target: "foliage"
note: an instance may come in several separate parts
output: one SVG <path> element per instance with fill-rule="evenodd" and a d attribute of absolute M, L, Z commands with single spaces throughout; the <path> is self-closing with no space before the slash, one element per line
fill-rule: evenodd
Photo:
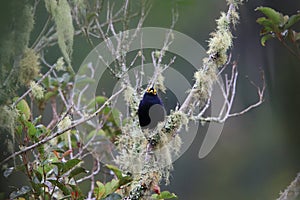
<path fill-rule="evenodd" d="M 295 14 L 290 16 L 286 15 L 283 14 L 269 7 L 258 7 L 255 11 L 259 11 L 265 15 L 265 17 L 261 17 L 257 19 L 257 23 L 263 26 L 263 27 L 260 34 L 261 34 L 261 42 L 262 46 L 265 46 L 267 41 L 272 38 L 276 38 L 279 41 L 295 56 L 299 59 L 300 59 L 299 47 L 300 37 L 300 33 L 293 29 L 293 28 L 300 20 L 300 13 Z"/>

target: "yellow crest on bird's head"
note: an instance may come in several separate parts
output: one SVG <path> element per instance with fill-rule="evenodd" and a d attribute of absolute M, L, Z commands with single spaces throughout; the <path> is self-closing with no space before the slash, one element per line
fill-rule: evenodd
<path fill-rule="evenodd" d="M 157 93 L 156 89 L 155 89 L 152 87 L 149 88 L 145 91 L 150 94 L 157 95 Z"/>

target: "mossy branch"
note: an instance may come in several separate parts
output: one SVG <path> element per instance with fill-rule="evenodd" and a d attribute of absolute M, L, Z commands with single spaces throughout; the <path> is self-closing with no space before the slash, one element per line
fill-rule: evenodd
<path fill-rule="evenodd" d="M 284 191 L 285 192 L 280 193 L 280 197 L 276 200 L 293 200 L 300 196 L 300 173 L 298 173 L 296 177 L 291 183 Z"/>

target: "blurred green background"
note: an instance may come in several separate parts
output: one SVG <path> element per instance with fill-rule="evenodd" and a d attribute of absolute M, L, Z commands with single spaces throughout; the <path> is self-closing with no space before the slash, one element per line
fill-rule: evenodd
<path fill-rule="evenodd" d="M 212 152 L 202 160 L 197 157 L 207 127 L 203 127 L 197 135 L 192 145 L 186 153 L 174 163 L 174 170 L 170 179 L 171 184 L 162 188 L 176 193 L 180 199 L 189 200 L 197 199 L 212 200 L 231 200 L 235 199 L 254 200 L 276 199 L 278 195 L 294 178 L 300 170 L 300 133 L 298 128 L 300 105 L 300 62 L 294 57 L 277 41 L 268 41 L 266 47 L 261 47 L 259 32 L 261 27 L 254 21 L 262 15 L 254 10 L 257 6 L 269 6 L 285 14 L 291 15 L 300 10 L 300 1 L 292 0 L 252 0 L 245 3 L 240 9 L 240 22 L 234 32 L 234 40 L 233 59 L 238 61 L 239 72 L 238 89 L 234 110 L 238 111 L 257 100 L 257 93 L 246 77 L 256 82 L 260 83 L 260 69 L 265 70 L 267 89 L 263 105 L 241 116 L 229 119 L 225 124 L 221 137 Z M 221 11 L 227 11 L 226 1 L 217 0 L 154 0 L 152 8 L 144 26 L 169 28 L 171 23 L 171 9 L 177 7 L 180 16 L 174 29 L 191 37 L 205 47 L 210 33 L 216 28 L 215 19 L 219 17 Z M 84 39 L 76 36 L 74 45 L 73 62 L 76 70 L 90 50 Z M 2 1 L 0 7 L 1 22 L 0 27 L 9 20 L 11 7 L 7 7 L 7 1 Z M 41 7 L 36 19 L 36 25 L 33 35 L 37 33 L 45 19 L 45 10 Z M 56 48 L 47 55 L 50 63 L 55 61 L 60 52 Z M 14 181 L 1 178 L 1 189 L 7 188 Z M 296 29 L 300 30 L 299 24 Z"/>

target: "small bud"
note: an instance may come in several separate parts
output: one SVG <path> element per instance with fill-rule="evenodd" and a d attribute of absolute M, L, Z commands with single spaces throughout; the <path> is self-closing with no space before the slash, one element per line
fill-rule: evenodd
<path fill-rule="evenodd" d="M 152 189 L 156 194 L 160 194 L 160 187 L 158 185 L 154 185 L 152 188 Z"/>

